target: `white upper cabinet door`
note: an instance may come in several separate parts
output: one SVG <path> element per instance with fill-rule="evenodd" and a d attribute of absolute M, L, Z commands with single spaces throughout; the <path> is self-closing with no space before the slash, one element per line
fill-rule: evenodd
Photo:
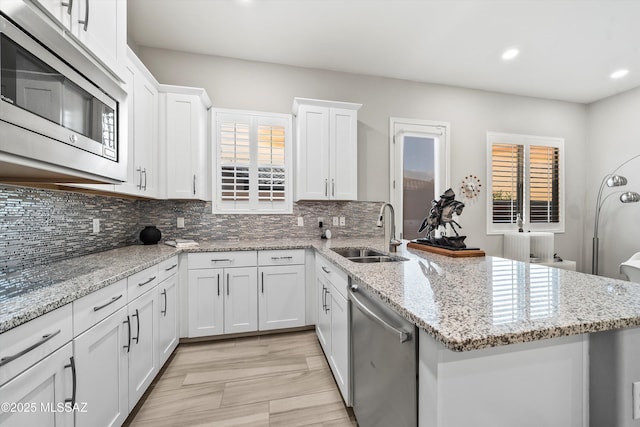
<path fill-rule="evenodd" d="M 167 199 L 188 199 L 211 200 L 210 181 L 210 149 L 209 114 L 208 110 L 211 105 L 209 98 L 202 89 L 177 87 L 162 85 L 161 89 L 165 96 L 165 123 L 162 138 L 166 157 L 164 161 Z"/>
<path fill-rule="evenodd" d="M 123 63 L 126 56 L 127 6 L 126 0 L 73 0 L 73 8 L 77 9 L 77 19 L 72 21 L 72 33 L 95 55 L 108 67 L 120 74 L 120 63 Z"/>
<path fill-rule="evenodd" d="M 329 140 L 329 151 L 331 155 L 330 168 L 330 198 L 333 200 L 357 200 L 357 112 L 351 109 L 335 108 L 329 109 L 329 127 L 330 131 Z"/>
<path fill-rule="evenodd" d="M 295 184 L 296 200 L 324 200 L 329 198 L 329 140 L 328 136 L 329 124 L 329 116 L 327 108 L 310 105 L 300 105 L 296 121 L 296 179 Z"/>
<path fill-rule="evenodd" d="M 133 127 L 133 138 L 130 142 L 134 147 L 133 161 L 135 166 L 134 177 L 139 178 L 137 183 L 134 183 L 140 194 L 150 197 L 157 196 L 158 169 L 157 165 L 158 161 L 158 91 L 155 83 L 147 78 L 142 72 L 138 72 L 135 77 L 134 82 L 133 116 L 128 125 Z"/>
<path fill-rule="evenodd" d="M 304 326 L 305 322 L 305 265 L 284 265 L 282 266 L 260 267 L 259 276 L 259 330 L 268 330 Z"/>
<path fill-rule="evenodd" d="M 232 268 L 224 269 L 224 282 L 225 286 L 224 293 L 225 302 L 224 303 L 224 333 L 252 332 L 258 329 L 257 277 L 257 267 L 244 267 L 242 268 Z"/>
<path fill-rule="evenodd" d="M 357 111 L 362 104 L 329 101 L 301 98 L 295 98 L 293 108 L 296 119 L 296 129 L 295 200 L 357 200 Z"/>

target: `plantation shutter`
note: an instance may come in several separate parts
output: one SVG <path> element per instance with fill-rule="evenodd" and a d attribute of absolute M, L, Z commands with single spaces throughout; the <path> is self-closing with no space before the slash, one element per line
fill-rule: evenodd
<path fill-rule="evenodd" d="M 285 172 L 286 168 L 285 161 L 285 130 L 284 126 L 262 124 L 258 126 L 258 201 L 285 201 L 286 176 Z"/>
<path fill-rule="evenodd" d="M 510 224 L 516 223 L 518 214 L 522 214 L 524 195 L 523 196 L 524 182 L 524 153 L 523 146 L 518 144 L 505 144 L 497 143 L 492 145 L 492 159 L 491 163 L 492 169 L 492 209 L 493 213 L 492 218 L 493 223 Z"/>
<path fill-rule="evenodd" d="M 250 197 L 250 179 L 252 178 L 250 172 L 250 126 L 248 122 L 236 121 L 225 121 L 220 124 L 220 134 L 219 145 L 220 153 L 221 191 L 220 195 L 222 201 L 248 201 Z"/>
<path fill-rule="evenodd" d="M 529 222 L 534 223 L 558 223 L 560 215 L 559 190 L 559 148 L 550 146 L 539 146 L 531 145 L 529 148 L 529 193 L 530 202 L 529 211 Z"/>

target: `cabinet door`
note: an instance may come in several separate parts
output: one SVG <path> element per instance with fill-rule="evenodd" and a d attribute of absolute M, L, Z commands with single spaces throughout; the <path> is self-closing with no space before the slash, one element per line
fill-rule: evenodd
<path fill-rule="evenodd" d="M 296 200 L 325 200 L 329 198 L 329 137 L 328 133 L 329 125 L 329 108 L 307 105 L 301 105 L 296 120 L 296 160 L 295 169 L 296 177 L 295 186 Z"/>
<path fill-rule="evenodd" d="M 4 411 L 0 411 L 0 426 L 4 427 L 27 426 L 74 426 L 73 411 L 55 410 L 61 405 L 65 406 L 65 401 L 73 396 L 73 381 L 71 365 L 73 357 L 72 344 L 69 343 L 42 360 L 7 383 L 0 387 L 0 400 L 3 404 L 16 405 L 7 409 L 15 409 L 15 411 Z"/>
<path fill-rule="evenodd" d="M 223 295 L 224 286 L 223 277 L 223 269 L 197 269 L 188 271 L 188 337 L 196 337 L 218 335 L 224 333 L 224 313 L 223 306 L 224 302 Z"/>
<path fill-rule="evenodd" d="M 73 0 L 73 8 L 77 10 L 77 18 L 72 24 L 71 30 L 86 47 L 110 68 L 114 70 L 118 70 L 118 61 L 124 60 L 126 45 L 126 30 L 127 18 L 126 13 L 127 9 L 126 0 Z"/>
<path fill-rule="evenodd" d="M 120 426 L 127 417 L 129 412 L 128 391 L 128 355 L 131 333 L 135 333 L 127 322 L 127 307 L 122 308 L 74 339 L 74 352 L 76 360 L 77 384 L 77 402 L 87 402 L 88 411 L 76 413 L 76 421 L 78 426 Z"/>
<path fill-rule="evenodd" d="M 72 20 L 77 20 L 77 8 L 72 8 L 71 12 L 68 8 L 70 3 L 66 0 L 36 0 L 36 4 L 42 8 L 46 10 L 61 24 L 66 28 L 70 30 Z"/>
<path fill-rule="evenodd" d="M 167 102 L 166 113 L 167 177 L 167 198 L 192 199 L 196 197 L 198 185 L 205 185 L 198 178 L 196 170 L 198 164 L 199 146 L 199 123 L 198 100 L 196 96 L 168 93 L 166 98 Z"/>
<path fill-rule="evenodd" d="M 331 108 L 329 115 L 329 122 L 330 182 L 330 198 L 336 200 L 357 200 L 357 112 L 353 110 L 337 108 Z"/>
<path fill-rule="evenodd" d="M 346 403 L 350 404 L 349 393 L 349 378 L 350 374 L 349 367 L 349 332 L 348 303 L 345 298 L 332 288 L 331 297 L 331 309 L 330 313 L 331 319 L 331 352 L 330 361 L 336 382 Z"/>
<path fill-rule="evenodd" d="M 224 333 L 232 333 L 256 331 L 258 327 L 257 283 L 257 267 L 245 267 L 243 268 L 232 268 L 224 269 L 225 296 L 224 303 Z"/>
<path fill-rule="evenodd" d="M 134 78 L 133 116 L 128 125 L 133 127 L 133 140 L 129 142 L 134 144 L 134 160 L 136 177 L 139 178 L 137 184 L 140 194 L 150 197 L 156 196 L 157 190 L 158 135 L 158 127 L 157 123 L 158 115 L 158 91 L 153 82 L 150 81 L 139 71 Z"/>
<path fill-rule="evenodd" d="M 158 289 L 159 323 L 158 325 L 159 333 L 159 346 L 158 350 L 159 360 L 159 366 L 162 366 L 169 357 L 178 344 L 179 337 L 178 326 L 178 315 L 177 311 L 178 307 L 178 275 L 174 274 L 159 284 Z"/>
<path fill-rule="evenodd" d="M 129 354 L 129 410 L 130 412 L 151 383 L 159 369 L 157 351 L 158 330 L 157 329 L 159 308 L 158 310 L 157 289 L 152 289 L 129 304 L 128 309 L 131 325 L 131 348 Z"/>
<path fill-rule="evenodd" d="M 261 267 L 259 271 L 260 276 L 259 291 L 259 330 L 266 330 L 301 326 L 305 325 L 305 270 L 304 265 L 289 265 L 284 266 Z"/>
<path fill-rule="evenodd" d="M 322 275 L 318 274 L 316 278 L 317 284 L 317 313 L 316 332 L 320 343 L 326 355 L 329 358 L 331 351 L 331 296 L 329 292 L 330 286 Z"/>

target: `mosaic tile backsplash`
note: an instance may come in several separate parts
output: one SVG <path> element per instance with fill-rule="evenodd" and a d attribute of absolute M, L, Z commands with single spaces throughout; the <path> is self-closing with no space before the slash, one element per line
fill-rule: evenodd
<path fill-rule="evenodd" d="M 323 218 L 335 237 L 367 237 L 382 236 L 383 229 L 376 227 L 376 218 L 382 202 L 300 202 L 294 204 L 292 215 L 213 215 L 211 202 L 164 200 L 138 200 L 71 192 L 47 190 L 7 185 L 0 185 L 0 273 L 4 274 L 26 267 L 43 264 L 138 243 L 138 233 L 147 225 L 155 225 L 161 230 L 163 239 L 184 238 L 200 241 L 210 240 L 275 239 L 282 237 L 299 238 L 312 238 L 320 235 L 317 221 L 319 216 Z M 347 224 L 343 227 L 329 225 L 333 216 L 345 217 Z M 99 219 L 101 231 L 97 234 L 93 234 L 93 219 Z M 179 230 L 176 226 L 178 217 L 184 218 L 185 227 Z M 297 226 L 297 217 L 303 217 L 304 227 Z"/>

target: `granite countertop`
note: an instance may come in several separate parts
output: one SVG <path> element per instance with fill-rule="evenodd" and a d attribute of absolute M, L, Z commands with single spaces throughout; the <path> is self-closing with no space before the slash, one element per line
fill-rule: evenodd
<path fill-rule="evenodd" d="M 365 287 L 397 311 L 451 350 L 464 351 L 563 336 L 588 333 L 640 325 L 640 285 L 628 282 L 495 257 L 465 258 L 451 258 L 401 246 L 396 254 L 408 260 L 401 262 L 366 264 L 353 263 L 332 251 L 332 247 L 370 247 L 385 251 L 387 246 L 379 239 L 290 240 L 266 241 L 262 240 L 237 242 L 225 241 L 202 242 L 200 247 L 180 250 L 165 245 L 151 246 L 132 246 L 77 258 L 24 271 L 11 276 L 0 277 L 0 333 L 110 284 L 181 252 L 313 248 L 351 276 L 359 285 Z M 37 284 L 33 290 L 20 295 L 10 294 L 16 288 L 33 287 L 34 279 Z"/>

